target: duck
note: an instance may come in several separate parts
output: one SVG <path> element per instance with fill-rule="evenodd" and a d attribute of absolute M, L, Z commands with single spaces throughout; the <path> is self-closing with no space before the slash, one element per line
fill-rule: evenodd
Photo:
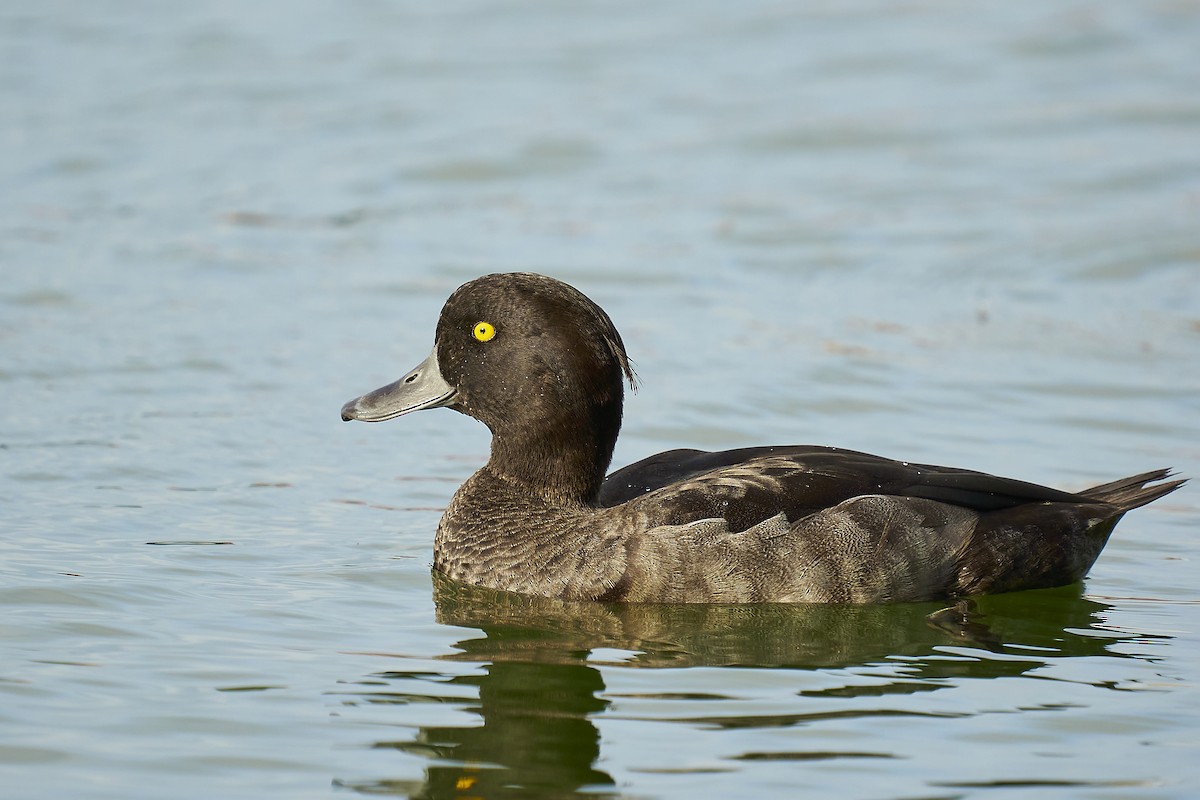
<path fill-rule="evenodd" d="M 809 603 L 872 604 L 935 601 L 1068 585 L 1083 580 L 1123 514 L 1159 499 L 1185 484 L 1168 469 L 1155 469 L 1074 493 L 970 470 L 914 463 L 821 445 L 760 446 L 720 451 L 678 448 L 650 456 L 606 475 L 621 425 L 626 382 L 636 389 L 636 377 L 621 337 L 607 313 L 579 290 L 555 278 L 528 272 L 488 274 L 465 283 L 448 297 L 437 321 L 432 353 L 401 379 L 349 401 L 340 410 L 344 421 L 378 422 L 433 408 L 449 408 L 477 419 L 491 431 L 490 458 L 452 495 L 434 534 L 432 569 L 451 580 L 494 590 L 572 601 L 643 603 Z"/>

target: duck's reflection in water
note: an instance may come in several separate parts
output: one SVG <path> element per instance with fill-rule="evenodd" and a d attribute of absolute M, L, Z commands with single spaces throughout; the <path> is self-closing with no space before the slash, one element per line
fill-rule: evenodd
<path fill-rule="evenodd" d="M 1078 586 L 992 597 L 944 608 L 934 604 L 889 606 L 717 605 L 670 606 L 576 603 L 525 597 L 460 585 L 434 577 L 438 622 L 472 630 L 445 659 L 487 664 L 481 674 L 439 678 L 455 685 L 477 685 L 478 701 L 426 696 L 425 701 L 455 703 L 480 715 L 480 724 L 460 727 L 422 726 L 414 739 L 375 743 L 429 758 L 423 781 L 339 781 L 339 785 L 372 794 L 396 794 L 422 798 L 602 797 L 619 795 L 610 776 L 598 768 L 601 735 L 591 719 L 610 706 L 600 668 L 756 667 L 807 670 L 883 665 L 894 670 L 873 670 L 874 683 L 851 680 L 842 686 L 798 692 L 801 697 L 840 697 L 901 695 L 935 691 L 961 680 L 1016 676 L 1060 658 L 1119 654 L 1112 644 L 1146 636 L 1120 633 L 1102 626 L 1109 606 L 1081 597 Z M 721 715 L 689 718 L 699 725 L 735 728 L 813 723 L 830 717 L 826 705 L 820 709 L 756 717 Z M 406 696 L 379 690 L 380 682 L 403 684 L 414 676 L 398 672 L 370 675 L 375 690 L 358 693 L 364 702 L 386 702 L 385 697 Z M 835 713 L 839 717 L 898 713 L 873 706 Z M 616 661 L 602 658 L 606 650 L 617 650 Z M 919 709 L 900 713 L 923 716 Z"/>

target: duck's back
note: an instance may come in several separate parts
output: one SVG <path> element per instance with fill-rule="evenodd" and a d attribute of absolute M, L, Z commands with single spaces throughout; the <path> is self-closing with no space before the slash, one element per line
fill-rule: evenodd
<path fill-rule="evenodd" d="M 1168 476 L 1165 470 L 1147 473 L 1076 494 L 977 472 L 899 462 L 852 451 L 800 446 L 720 452 L 670 451 L 615 472 L 605 483 L 600 502 L 631 514 L 625 573 L 604 599 L 635 601 L 716 602 L 900 602 L 1063 585 L 1080 580 L 1097 557 L 1121 514 L 1176 489 L 1180 482 L 1144 486 Z"/>

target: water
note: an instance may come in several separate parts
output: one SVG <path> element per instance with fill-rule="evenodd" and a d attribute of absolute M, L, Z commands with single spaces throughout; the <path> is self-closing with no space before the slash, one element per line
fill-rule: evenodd
<path fill-rule="evenodd" d="M 1083 587 L 983 599 L 968 615 L 927 605 L 880 608 L 619 608 L 528 602 L 433 585 L 427 565 L 439 508 L 488 452 L 483 427 L 445 410 L 373 427 L 338 422 L 342 402 L 400 375 L 427 354 L 439 305 L 456 285 L 483 272 L 531 268 L 571 281 L 603 305 L 622 331 L 641 377 L 614 464 L 670 447 L 822 442 L 1077 488 L 1162 465 L 1200 477 L 1200 10 L 1186 2 L 1009 4 L 540 3 L 479 1 L 462 3 L 46 3 L 0 8 L 0 265 L 0 776 L 6 797 L 500 797 L 1191 798 L 1200 790 L 1197 496 L 1192 486 L 1126 519 Z"/>

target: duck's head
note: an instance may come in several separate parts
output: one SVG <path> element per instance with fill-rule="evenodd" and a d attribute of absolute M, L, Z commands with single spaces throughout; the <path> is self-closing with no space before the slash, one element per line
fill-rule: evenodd
<path fill-rule="evenodd" d="M 620 425 L 623 399 L 623 379 L 635 380 L 620 336 L 606 313 L 582 293 L 565 283 L 533 273 L 491 274 L 466 283 L 450 296 L 443 308 L 436 329 L 435 344 L 428 358 L 399 380 L 344 404 L 341 412 L 343 420 L 382 421 L 427 408 L 450 407 L 484 422 L 493 433 L 492 469 L 527 482 L 554 484 L 553 493 L 582 494 L 591 499 L 603 478 Z M 565 475 L 587 471 L 586 480 Z"/>

